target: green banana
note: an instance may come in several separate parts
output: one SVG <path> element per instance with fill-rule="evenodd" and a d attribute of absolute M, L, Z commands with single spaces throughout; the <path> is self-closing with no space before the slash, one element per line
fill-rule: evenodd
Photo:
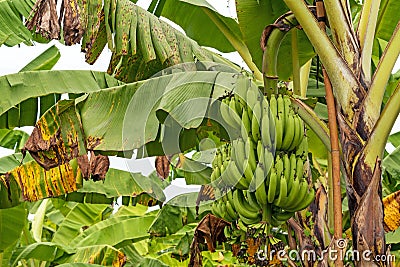
<path fill-rule="evenodd" d="M 301 138 L 301 120 L 297 114 L 296 113 L 293 117 L 294 123 L 294 134 L 293 139 L 288 149 L 288 151 L 292 151 L 300 144 Z"/>
<path fill-rule="evenodd" d="M 297 179 L 302 179 L 304 175 L 304 164 L 303 160 L 299 157 L 296 157 L 296 175 Z"/>
<path fill-rule="evenodd" d="M 246 218 L 250 219 L 254 219 L 259 217 L 259 211 L 254 207 L 250 206 L 245 197 L 242 190 L 236 189 L 233 193 L 233 201 L 235 209 L 238 213 L 240 215 Z"/>
<path fill-rule="evenodd" d="M 249 191 L 251 190 L 247 190 L 246 192 L 248 203 L 253 207 L 258 208 L 256 209 L 261 210 L 261 206 L 258 201 L 256 197 L 256 193 L 254 192 Z"/>
<path fill-rule="evenodd" d="M 247 160 L 248 158 L 248 163 L 250 166 L 253 172 L 255 171 L 256 165 L 257 164 L 256 159 L 254 143 L 251 138 L 252 137 L 248 137 L 246 141 L 245 148 L 245 152 Z"/>
<path fill-rule="evenodd" d="M 254 178 L 255 184 L 255 196 L 258 203 L 262 206 L 262 205 L 266 205 L 268 201 L 267 192 L 265 185 L 266 180 L 265 182 L 266 176 L 264 170 L 261 164 L 258 164 L 256 169 L 255 172 L 255 180 Z"/>
<path fill-rule="evenodd" d="M 289 161 L 290 159 L 290 172 L 288 182 L 288 193 L 291 189 L 291 185 L 292 187 L 293 182 L 295 179 L 296 175 L 297 159 L 295 154 L 293 152 L 290 156 Z"/>
<path fill-rule="evenodd" d="M 277 102 L 277 96 L 273 94 L 272 93 L 269 104 L 270 110 L 272 114 L 272 117 L 276 120 L 277 116 L 278 118 Z"/>
<path fill-rule="evenodd" d="M 288 110 L 288 112 L 286 112 L 285 122 L 284 129 L 284 135 L 281 147 L 281 150 L 289 151 L 289 148 L 294 139 L 295 131 L 295 121 L 293 116 L 291 110 Z"/>
<path fill-rule="evenodd" d="M 244 109 L 242 114 L 241 127 L 241 134 L 243 139 L 245 139 L 249 136 L 251 135 L 251 123 L 249 115 L 247 110 L 245 109 Z"/>
<path fill-rule="evenodd" d="M 282 175 L 284 168 L 284 164 L 282 159 L 280 155 L 278 155 L 280 154 L 276 155 L 275 162 L 275 167 L 278 178 L 279 177 Z"/>
<path fill-rule="evenodd" d="M 229 107 L 229 113 L 231 117 L 231 118 L 235 123 L 236 127 L 240 127 L 241 123 L 241 121 L 240 117 L 239 117 L 242 112 L 242 111 L 237 110 L 236 101 L 234 97 L 232 97 L 230 98 Z"/>
<path fill-rule="evenodd" d="M 261 133 L 261 139 L 264 146 L 267 147 L 272 148 L 272 143 L 270 134 L 271 128 L 270 130 L 269 112 L 269 111 L 263 113 L 261 121 L 261 125 L 260 129 Z"/>
<path fill-rule="evenodd" d="M 307 180 L 302 180 L 301 185 L 300 191 L 298 194 L 298 201 L 295 202 L 295 204 L 289 207 L 289 206 L 285 209 L 288 211 L 298 211 L 302 210 L 308 206 L 309 206 L 312 201 L 314 200 L 315 194 L 314 190 L 311 187 L 311 192 L 308 192 L 308 183 L 305 181 Z"/>
<path fill-rule="evenodd" d="M 279 95 L 277 99 L 277 111 L 278 113 L 276 122 L 275 120 L 276 130 L 276 149 L 279 150 L 281 149 L 282 145 L 284 132 L 285 122 L 285 116 L 284 101 L 282 97 L 282 95 Z"/>
<path fill-rule="evenodd" d="M 285 176 L 281 176 L 280 179 L 280 186 L 278 198 L 275 199 L 274 204 L 279 207 L 285 206 L 284 205 L 287 198 L 287 182 Z"/>
<path fill-rule="evenodd" d="M 278 182 L 278 178 L 277 173 L 275 168 L 273 167 L 271 170 L 269 178 L 268 189 L 268 203 L 273 203 L 275 199 L 276 191 Z"/>
<path fill-rule="evenodd" d="M 256 89 L 252 87 L 247 90 L 247 97 L 246 102 L 248 109 L 249 114 L 252 114 L 249 112 L 251 112 L 250 108 L 253 108 L 258 101 L 258 93 L 257 89 Z"/>
<path fill-rule="evenodd" d="M 232 219 L 234 219 L 231 221 L 234 221 L 238 219 L 238 215 L 236 211 L 234 209 L 232 205 L 229 201 L 226 201 L 225 203 L 227 212 Z"/>
<path fill-rule="evenodd" d="M 290 175 L 290 160 L 288 154 L 284 154 L 283 157 L 284 172 L 283 176 L 284 175 L 286 179 L 289 179 Z"/>
<path fill-rule="evenodd" d="M 295 206 L 301 199 L 297 198 L 299 197 L 300 185 L 300 179 L 296 179 L 292 182 L 291 187 L 291 189 L 288 189 L 287 199 L 282 207 L 283 208 L 285 209 L 288 208 Z"/>
<path fill-rule="evenodd" d="M 237 126 L 235 120 L 231 117 L 229 105 L 229 100 L 228 98 L 224 98 L 220 104 L 220 112 L 223 120 L 230 126 L 234 128 L 238 127 Z"/>
<path fill-rule="evenodd" d="M 263 157 L 264 155 L 264 159 L 263 163 L 265 172 L 268 173 L 271 167 L 273 166 L 274 162 L 274 154 L 271 152 L 270 152 L 268 147 L 265 147 Z"/>
<path fill-rule="evenodd" d="M 282 212 L 273 213 L 272 217 L 277 221 L 286 221 L 292 217 L 295 213 L 296 212 L 280 211 Z"/>
<path fill-rule="evenodd" d="M 251 225 L 259 223 L 261 220 L 259 216 L 258 216 L 254 218 L 250 218 L 246 217 L 239 213 L 240 214 L 238 214 L 241 221 L 246 225 Z"/>
<path fill-rule="evenodd" d="M 251 131 L 253 139 L 256 143 L 261 137 L 260 129 L 261 115 L 261 103 L 257 101 L 253 108 L 253 111 L 251 123 Z"/>

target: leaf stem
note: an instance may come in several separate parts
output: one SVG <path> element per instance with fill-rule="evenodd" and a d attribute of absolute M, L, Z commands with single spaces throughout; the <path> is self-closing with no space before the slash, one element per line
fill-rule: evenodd
<path fill-rule="evenodd" d="M 361 65 L 362 71 L 364 75 L 364 80 L 368 83 L 371 79 L 371 57 L 375 33 L 377 22 L 378 13 L 381 1 L 382 0 L 365 0 L 363 4 L 360 21 L 358 27 L 357 32 L 361 50 Z"/>
<path fill-rule="evenodd" d="M 357 95 L 360 89 L 358 80 L 354 74 L 326 34 L 320 27 L 316 19 L 303 1 L 293 0 L 283 0 L 286 4 L 293 12 L 296 18 L 302 27 L 323 63 L 329 76 L 334 89 L 334 93 L 339 105 L 346 115 L 348 120 L 352 121 L 354 113 L 352 106 L 360 101 L 359 100 Z"/>
<path fill-rule="evenodd" d="M 292 53 L 292 58 L 293 78 L 293 93 L 300 96 L 301 94 L 300 70 L 299 55 L 298 47 L 298 43 L 297 28 L 294 27 L 292 30 L 291 41 L 292 47 L 291 45 Z"/>
<path fill-rule="evenodd" d="M 303 65 L 300 69 L 300 77 L 301 83 L 300 87 L 301 91 L 300 97 L 305 98 L 306 97 L 308 84 L 310 71 L 312 63 L 312 59 L 311 58 L 308 62 Z"/>
<path fill-rule="evenodd" d="M 396 62 L 400 52 L 400 21 L 399 21 L 389 42 L 379 62 L 376 70 L 373 76 L 371 85 L 368 94 L 365 99 L 363 106 L 365 107 L 365 111 L 363 119 L 365 123 L 370 123 L 368 124 L 374 126 L 379 117 L 381 106 L 386 88 L 387 83 L 391 74 L 393 68 Z"/>
<path fill-rule="evenodd" d="M 262 80 L 263 78 L 262 74 L 253 61 L 250 53 L 248 49 L 248 48 L 243 41 L 238 39 L 232 32 L 229 28 L 223 21 L 207 8 L 203 7 L 202 8 L 203 10 L 221 31 L 234 48 L 235 48 L 247 65 L 253 73 L 254 77 L 258 80 Z"/>
<path fill-rule="evenodd" d="M 393 93 L 390 97 L 383 110 L 376 124 L 366 145 L 364 149 L 365 161 L 369 166 L 374 167 L 377 157 L 382 159 L 384 150 L 391 130 L 400 112 L 400 83 L 398 83 Z"/>

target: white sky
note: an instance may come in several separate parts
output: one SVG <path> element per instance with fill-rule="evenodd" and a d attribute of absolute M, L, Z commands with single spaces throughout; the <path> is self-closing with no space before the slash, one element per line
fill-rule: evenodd
<path fill-rule="evenodd" d="M 76 45 L 71 47 L 64 46 L 57 41 L 53 41 L 48 44 L 37 44 L 33 47 L 28 47 L 24 45 L 12 47 L 0 46 L 0 57 L 1 61 L 0 66 L 0 76 L 17 72 L 31 60 L 47 49 L 50 45 L 55 44 L 60 50 L 62 56 L 54 68 L 59 70 L 66 69 L 89 69 L 93 70 L 106 71 L 109 61 L 111 55 L 110 51 L 106 48 L 94 65 L 90 65 L 84 62 L 84 54 L 80 52 L 80 46 Z M 234 17 L 236 16 L 234 0 L 214 1 L 208 0 L 219 12 L 226 16 Z M 153 161 L 146 160 L 136 161 L 137 162 L 130 161 L 129 165 L 131 165 L 130 171 L 136 172 L 140 171 L 146 174 L 153 170 Z M 237 53 L 232 53 L 223 55 L 240 65 L 244 65 L 244 63 Z M 118 160 L 112 158 L 111 163 L 112 167 L 120 169 L 127 169 L 125 163 L 122 163 Z M 147 0 L 139 0 L 138 3 L 141 7 L 147 8 L 151 1 Z M 3 156 L 12 152 L 13 151 L 0 148 L 0 156 Z M 400 130 L 400 120 L 398 119 L 392 132 L 396 132 Z M 398 60 L 394 70 L 400 69 L 400 60 Z M 390 152 L 395 148 L 389 144 L 387 148 Z M 177 184 L 181 185 L 185 183 L 178 180 Z M 30 127 L 25 128 L 28 132 L 32 131 Z M 177 24 L 171 23 L 172 24 L 177 27 Z M 168 197 L 168 190 L 166 191 Z"/>

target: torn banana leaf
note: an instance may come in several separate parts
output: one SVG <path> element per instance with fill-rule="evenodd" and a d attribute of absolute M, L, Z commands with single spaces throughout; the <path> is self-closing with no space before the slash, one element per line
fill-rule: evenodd
<path fill-rule="evenodd" d="M 14 189 L 16 184 L 20 187 L 22 198 L 27 201 L 36 201 L 45 198 L 63 195 L 77 190 L 77 182 L 82 179 L 80 170 L 77 166 L 76 160 L 74 160 L 69 163 L 64 164 L 46 171 L 36 161 L 32 161 L 17 167 L 3 175 L 0 176 L 0 181 L 2 185 L 0 193 L 1 196 L 8 193 L 8 197 L 16 198 L 15 191 L 13 192 L 8 191 L 12 184 Z M 3 191 L 3 189 L 7 189 L 7 191 Z M 15 205 L 19 203 L 12 203 Z"/>
<path fill-rule="evenodd" d="M 47 170 L 69 162 L 70 160 L 87 154 L 84 135 L 82 130 L 81 123 L 75 108 L 75 100 L 61 100 L 43 115 L 36 124 L 34 129 L 24 147 L 24 151 L 28 151 L 38 164 Z"/>
<path fill-rule="evenodd" d="M 47 109 L 54 105 L 60 98 L 60 94 L 67 93 L 73 93 L 77 94 L 93 92 L 106 88 L 120 85 L 123 83 L 103 72 L 78 70 L 80 71 L 64 71 L 32 71 L 0 76 L 0 86 L 3 97 L 0 100 L 0 128 L 9 128 L 34 125 L 38 116 L 38 100 L 40 97 L 40 104 L 39 109 L 40 115 L 44 114 Z"/>

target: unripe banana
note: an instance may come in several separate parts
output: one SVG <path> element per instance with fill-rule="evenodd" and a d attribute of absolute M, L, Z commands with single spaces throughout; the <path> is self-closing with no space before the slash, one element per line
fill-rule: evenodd
<path fill-rule="evenodd" d="M 245 148 L 246 157 L 251 168 L 254 173 L 256 166 L 256 163 L 257 165 L 256 159 L 254 143 L 251 138 L 250 136 L 249 136 L 246 141 Z"/>
<path fill-rule="evenodd" d="M 267 204 L 268 200 L 267 191 L 266 192 L 265 182 L 266 176 L 263 168 L 261 164 L 258 164 L 256 169 L 255 172 L 255 180 L 254 178 L 255 184 L 255 196 L 258 203 L 262 206 Z M 251 190 L 251 185 L 250 188 Z"/>
<path fill-rule="evenodd" d="M 261 104 L 258 100 L 254 105 L 253 110 L 252 119 L 251 121 L 252 125 L 251 129 L 252 135 L 254 142 L 257 142 L 261 137 L 260 129 L 261 113 Z"/>
<path fill-rule="evenodd" d="M 289 151 L 289 148 L 294 139 L 295 131 L 295 121 L 292 113 L 289 109 L 287 113 L 286 111 L 285 123 L 284 130 L 284 135 L 281 147 L 280 149 L 282 150 Z"/>
<path fill-rule="evenodd" d="M 274 162 L 274 154 L 271 152 L 270 152 L 268 147 L 265 147 L 264 152 L 264 159 L 263 163 L 265 172 L 268 173 L 271 167 L 273 166 Z"/>
<path fill-rule="evenodd" d="M 268 199 L 267 197 L 268 203 L 273 203 L 275 199 L 276 192 L 278 181 L 277 173 L 275 168 L 272 168 L 270 172 L 268 186 Z"/>
<path fill-rule="evenodd" d="M 283 161 L 280 155 L 278 155 L 280 154 L 276 155 L 275 162 L 275 167 L 278 178 L 283 174 L 284 166 L 284 165 Z"/>
<path fill-rule="evenodd" d="M 248 111 L 245 108 L 242 113 L 241 129 L 241 133 L 242 137 L 244 140 L 249 136 L 251 136 L 251 123 Z"/>
<path fill-rule="evenodd" d="M 229 100 L 228 98 L 224 98 L 220 104 L 220 112 L 223 120 L 230 126 L 234 128 L 236 128 L 238 127 L 236 121 L 231 117 L 229 105 Z"/>
<path fill-rule="evenodd" d="M 297 160 L 296 156 L 293 152 L 290 156 L 289 161 L 290 159 L 290 172 L 288 182 L 288 192 L 292 189 L 292 185 L 295 179 L 296 174 Z"/>
<path fill-rule="evenodd" d="M 283 206 L 280 206 L 284 209 L 289 208 L 295 206 L 295 204 L 299 202 L 301 200 L 297 197 L 299 197 L 300 185 L 300 179 L 295 179 L 292 183 L 291 188 L 292 189 L 288 190 L 288 195 L 286 200 Z"/>
<path fill-rule="evenodd" d="M 240 215 L 246 218 L 251 219 L 255 219 L 259 217 L 259 211 L 255 208 L 249 205 L 243 194 L 243 191 L 238 189 L 233 192 L 233 201 L 235 209 L 239 214 Z"/>
<path fill-rule="evenodd" d="M 296 147 L 300 144 L 301 140 L 301 128 L 302 126 L 300 117 L 296 114 L 295 114 L 293 118 L 294 122 L 294 134 L 292 142 L 289 147 L 288 150 L 288 151 L 292 151 L 296 149 Z"/>
<path fill-rule="evenodd" d="M 296 175 L 297 179 L 302 179 L 304 175 L 304 164 L 303 160 L 299 157 L 296 157 Z"/>
<path fill-rule="evenodd" d="M 236 128 L 240 127 L 241 123 L 240 117 L 239 117 L 242 112 L 236 109 L 237 108 L 236 101 L 234 97 L 232 97 L 230 98 L 229 107 L 229 113 L 231 117 L 232 121 L 234 121 L 235 125 L 235 129 Z"/>
<path fill-rule="evenodd" d="M 280 186 L 278 198 L 275 199 L 274 204 L 279 207 L 283 207 L 287 198 L 287 182 L 285 176 L 281 176 L 280 179 Z"/>
<path fill-rule="evenodd" d="M 295 213 L 296 212 L 281 211 L 276 213 L 275 213 L 272 215 L 275 220 L 278 221 L 286 221 L 292 217 Z"/>
<path fill-rule="evenodd" d="M 254 107 L 254 106 L 258 101 L 258 90 L 253 87 L 252 87 L 248 89 L 247 93 L 247 97 L 246 101 L 248 109 L 249 115 L 251 114 L 251 110 L 250 109 Z"/>
<path fill-rule="evenodd" d="M 290 160 L 288 154 L 284 154 L 283 156 L 284 174 L 285 178 L 288 179 L 290 178 L 290 168 L 291 170 L 290 164 Z"/>
<path fill-rule="evenodd" d="M 225 203 L 227 212 L 232 219 L 234 219 L 231 221 L 234 221 L 238 219 L 239 218 L 237 213 L 234 209 L 230 202 L 229 201 L 225 201 L 227 202 Z"/>
<path fill-rule="evenodd" d="M 282 95 L 279 95 L 277 99 L 277 108 L 278 114 L 276 122 L 275 120 L 276 130 L 276 149 L 279 150 L 280 150 L 282 146 L 283 138 L 285 123 L 285 117 L 286 117 L 284 105 L 284 101 L 282 97 Z"/>
<path fill-rule="evenodd" d="M 277 99 L 276 95 L 272 94 L 270 100 L 269 104 L 273 119 L 274 119 L 275 121 L 278 116 L 277 103 Z"/>
<path fill-rule="evenodd" d="M 263 113 L 261 121 L 261 130 L 260 128 L 261 134 L 261 139 L 264 146 L 270 148 L 271 150 L 272 146 L 272 142 L 271 139 L 270 132 L 274 130 L 270 129 L 270 124 L 268 110 L 268 112 Z"/>
<path fill-rule="evenodd" d="M 256 195 L 256 193 L 254 192 L 252 192 L 249 190 L 246 191 L 248 203 L 253 207 L 254 207 L 259 210 L 263 209 L 260 207 L 262 207 L 257 200 Z"/>

